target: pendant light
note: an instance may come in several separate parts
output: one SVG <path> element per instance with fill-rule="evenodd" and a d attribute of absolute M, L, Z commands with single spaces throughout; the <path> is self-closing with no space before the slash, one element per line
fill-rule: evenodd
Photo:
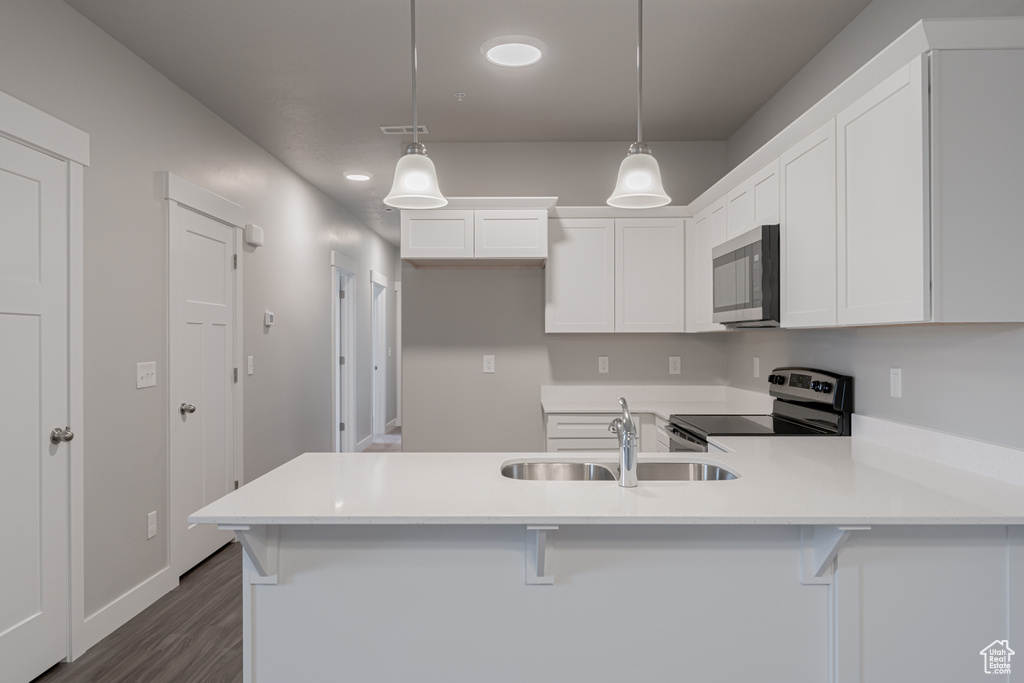
<path fill-rule="evenodd" d="M 423 209 L 438 208 L 447 205 L 448 201 L 440 192 L 433 162 L 428 158 L 424 145 L 418 142 L 417 101 L 417 61 L 416 38 L 415 0 L 410 0 L 411 14 L 412 58 L 413 142 L 408 145 L 397 163 L 393 184 L 390 193 L 383 200 L 384 204 L 401 209 Z"/>
<path fill-rule="evenodd" d="M 663 189 L 659 166 L 648 145 L 642 142 L 642 48 L 643 0 L 638 0 L 637 41 L 637 97 L 638 111 L 637 142 L 631 145 L 625 159 L 621 162 L 614 191 L 607 201 L 610 206 L 631 209 L 653 208 L 668 204 L 672 200 Z"/>

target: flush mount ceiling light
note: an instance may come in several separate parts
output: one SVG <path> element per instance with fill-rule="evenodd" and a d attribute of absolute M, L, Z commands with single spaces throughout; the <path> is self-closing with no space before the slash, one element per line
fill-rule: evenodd
<path fill-rule="evenodd" d="M 438 208 L 447 205 L 448 201 L 440 192 L 433 162 L 428 158 L 424 145 L 418 142 L 417 107 L 417 66 L 415 0 L 410 0 L 411 14 L 413 133 L 413 142 L 408 145 L 397 163 L 393 184 L 390 193 L 382 200 L 386 205 L 402 209 L 423 209 Z"/>
<path fill-rule="evenodd" d="M 638 0 L 637 41 L 637 105 L 638 109 L 637 142 L 631 145 L 626 157 L 621 163 L 615 188 L 606 203 L 613 207 L 631 209 L 654 208 L 668 204 L 672 200 L 663 189 L 659 166 L 648 145 L 642 142 L 642 46 L 643 0 Z"/>
<path fill-rule="evenodd" d="M 370 180 L 372 178 L 372 174 L 368 173 L 362 173 L 352 172 L 350 173 L 345 173 L 344 177 L 349 180 L 358 182 L 362 182 Z"/>
<path fill-rule="evenodd" d="M 542 57 L 548 46 L 538 39 L 529 36 L 517 35 L 510 35 L 497 37 L 487 41 L 481 46 L 481 52 L 491 63 L 505 67 L 523 67 L 537 63 Z"/>

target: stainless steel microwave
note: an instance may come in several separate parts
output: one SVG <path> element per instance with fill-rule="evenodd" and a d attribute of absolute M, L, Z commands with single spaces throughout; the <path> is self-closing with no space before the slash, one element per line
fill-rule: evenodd
<path fill-rule="evenodd" d="M 713 271 L 713 322 L 723 324 L 729 327 L 778 327 L 780 310 L 780 265 L 779 224 L 761 226 L 734 238 L 712 249 Z"/>

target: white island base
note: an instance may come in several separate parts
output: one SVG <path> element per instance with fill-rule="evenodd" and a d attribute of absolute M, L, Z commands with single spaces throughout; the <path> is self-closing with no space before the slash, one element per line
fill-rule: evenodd
<path fill-rule="evenodd" d="M 1009 639 L 1010 647 L 1024 647 L 1024 534 L 1020 526 L 877 526 L 850 531 L 848 527 L 784 525 L 701 525 L 564 524 L 534 531 L 521 524 L 257 525 L 239 534 L 248 543 L 244 574 L 245 676 L 247 683 L 306 681 L 570 682 L 577 681 L 775 681 L 821 683 L 828 681 L 988 681 L 980 651 L 994 641 Z"/>

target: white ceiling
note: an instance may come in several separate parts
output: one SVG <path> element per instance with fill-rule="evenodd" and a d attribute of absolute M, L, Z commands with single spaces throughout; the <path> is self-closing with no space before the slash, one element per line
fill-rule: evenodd
<path fill-rule="evenodd" d="M 384 136 L 378 126 L 412 123 L 409 1 L 398 0 L 64 0 L 70 5 L 389 240 L 397 241 L 397 213 L 382 212 L 397 158 L 408 137 Z M 630 0 L 420 0 L 417 4 L 419 121 L 430 129 L 423 142 L 451 142 L 634 141 L 636 132 L 636 4 Z M 652 141 L 725 140 L 865 7 L 870 0 L 646 0 L 644 7 L 644 139 Z M 479 48 L 489 38 L 512 34 L 532 35 L 550 46 L 541 63 L 522 69 L 505 69 L 486 62 Z M 375 174 L 368 184 L 343 180 L 342 172 L 359 169 Z M 468 94 L 463 102 L 455 100 L 456 91 Z M 457 197 L 458 187 L 445 190 Z"/>

